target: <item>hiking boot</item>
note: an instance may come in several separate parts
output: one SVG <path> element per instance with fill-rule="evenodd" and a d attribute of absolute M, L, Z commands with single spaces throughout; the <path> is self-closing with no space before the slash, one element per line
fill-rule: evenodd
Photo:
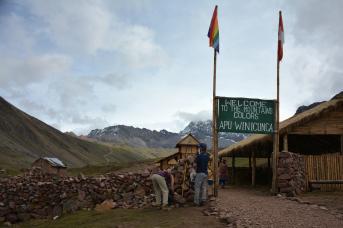
<path fill-rule="evenodd" d="M 160 207 L 162 205 L 159 203 L 153 202 L 151 205 L 154 207 Z"/>
<path fill-rule="evenodd" d="M 198 204 L 194 202 L 192 204 L 193 207 L 200 207 L 200 204 Z"/>
<path fill-rule="evenodd" d="M 202 201 L 200 204 L 201 208 L 203 206 L 207 206 L 207 201 Z"/>
<path fill-rule="evenodd" d="M 161 208 L 161 210 L 167 211 L 172 210 L 170 209 L 172 208 L 167 205 L 162 205 Z"/>

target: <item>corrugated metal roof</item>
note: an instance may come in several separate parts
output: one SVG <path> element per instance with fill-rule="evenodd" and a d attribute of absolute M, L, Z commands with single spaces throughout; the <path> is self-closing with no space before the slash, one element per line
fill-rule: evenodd
<path fill-rule="evenodd" d="M 44 157 L 43 159 L 47 161 L 53 166 L 58 167 L 62 167 L 66 168 L 66 167 L 63 163 L 62 161 L 57 158 Z"/>

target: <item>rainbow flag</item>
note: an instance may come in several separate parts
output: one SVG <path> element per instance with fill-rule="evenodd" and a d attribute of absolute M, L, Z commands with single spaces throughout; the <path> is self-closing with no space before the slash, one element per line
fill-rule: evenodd
<path fill-rule="evenodd" d="M 216 52 L 220 53 L 219 52 L 219 30 L 218 21 L 217 10 L 218 6 L 216 5 L 215 7 L 211 21 L 211 22 L 208 33 L 209 41 L 209 46 L 214 48 Z"/>

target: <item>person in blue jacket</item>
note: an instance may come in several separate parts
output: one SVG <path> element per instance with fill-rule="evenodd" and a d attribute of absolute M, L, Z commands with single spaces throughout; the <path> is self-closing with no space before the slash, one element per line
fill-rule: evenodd
<path fill-rule="evenodd" d="M 202 143 L 199 144 L 200 152 L 196 157 L 195 159 L 196 167 L 195 185 L 194 187 L 195 191 L 194 198 L 194 202 L 196 206 L 201 206 L 206 203 L 207 199 L 208 174 L 208 163 L 210 159 L 210 155 L 207 152 L 207 148 L 206 144 Z"/>

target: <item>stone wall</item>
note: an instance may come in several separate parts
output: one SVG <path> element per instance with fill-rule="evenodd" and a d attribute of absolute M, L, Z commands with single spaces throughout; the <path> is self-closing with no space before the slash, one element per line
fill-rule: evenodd
<path fill-rule="evenodd" d="M 34 218 L 56 218 L 66 213 L 70 213 L 82 209 L 93 209 L 105 202 L 110 202 L 112 208 L 139 208 L 150 207 L 155 198 L 153 192 L 152 183 L 150 179 L 151 172 L 149 170 L 139 173 L 125 173 L 121 174 L 113 173 L 108 173 L 105 175 L 93 177 L 87 177 L 80 175 L 77 177 L 60 177 L 42 172 L 41 168 L 35 167 L 22 175 L 13 177 L 0 177 L 0 223 L 6 221 L 13 223 L 24 221 Z M 194 165 L 194 158 L 190 157 L 191 158 L 179 160 L 172 171 L 175 177 L 175 187 L 174 202 L 176 206 L 181 206 L 187 201 L 192 201 L 194 192 L 191 187 L 190 178 L 190 172 Z"/>
<path fill-rule="evenodd" d="M 110 173 L 102 176 L 92 177 L 85 177 L 81 175 L 77 177 L 57 177 L 50 174 L 43 174 L 39 168 L 34 168 L 23 175 L 7 178 L 0 178 L 0 222 L 7 221 L 13 223 L 27 220 L 31 218 L 52 218 L 81 209 L 91 209 L 102 202 L 107 199 L 112 199 L 115 203 L 114 207 L 127 208 L 138 208 L 150 205 L 153 199 L 152 190 L 152 183 L 148 178 L 151 174 L 148 172 L 132 174 L 134 173 L 120 174 Z"/>
<path fill-rule="evenodd" d="M 279 156 L 278 167 L 278 186 L 280 193 L 284 193 L 288 196 L 294 196 L 303 193 L 305 190 L 306 185 L 305 172 L 305 164 L 303 156 L 293 153 L 285 151 L 281 151 Z"/>

